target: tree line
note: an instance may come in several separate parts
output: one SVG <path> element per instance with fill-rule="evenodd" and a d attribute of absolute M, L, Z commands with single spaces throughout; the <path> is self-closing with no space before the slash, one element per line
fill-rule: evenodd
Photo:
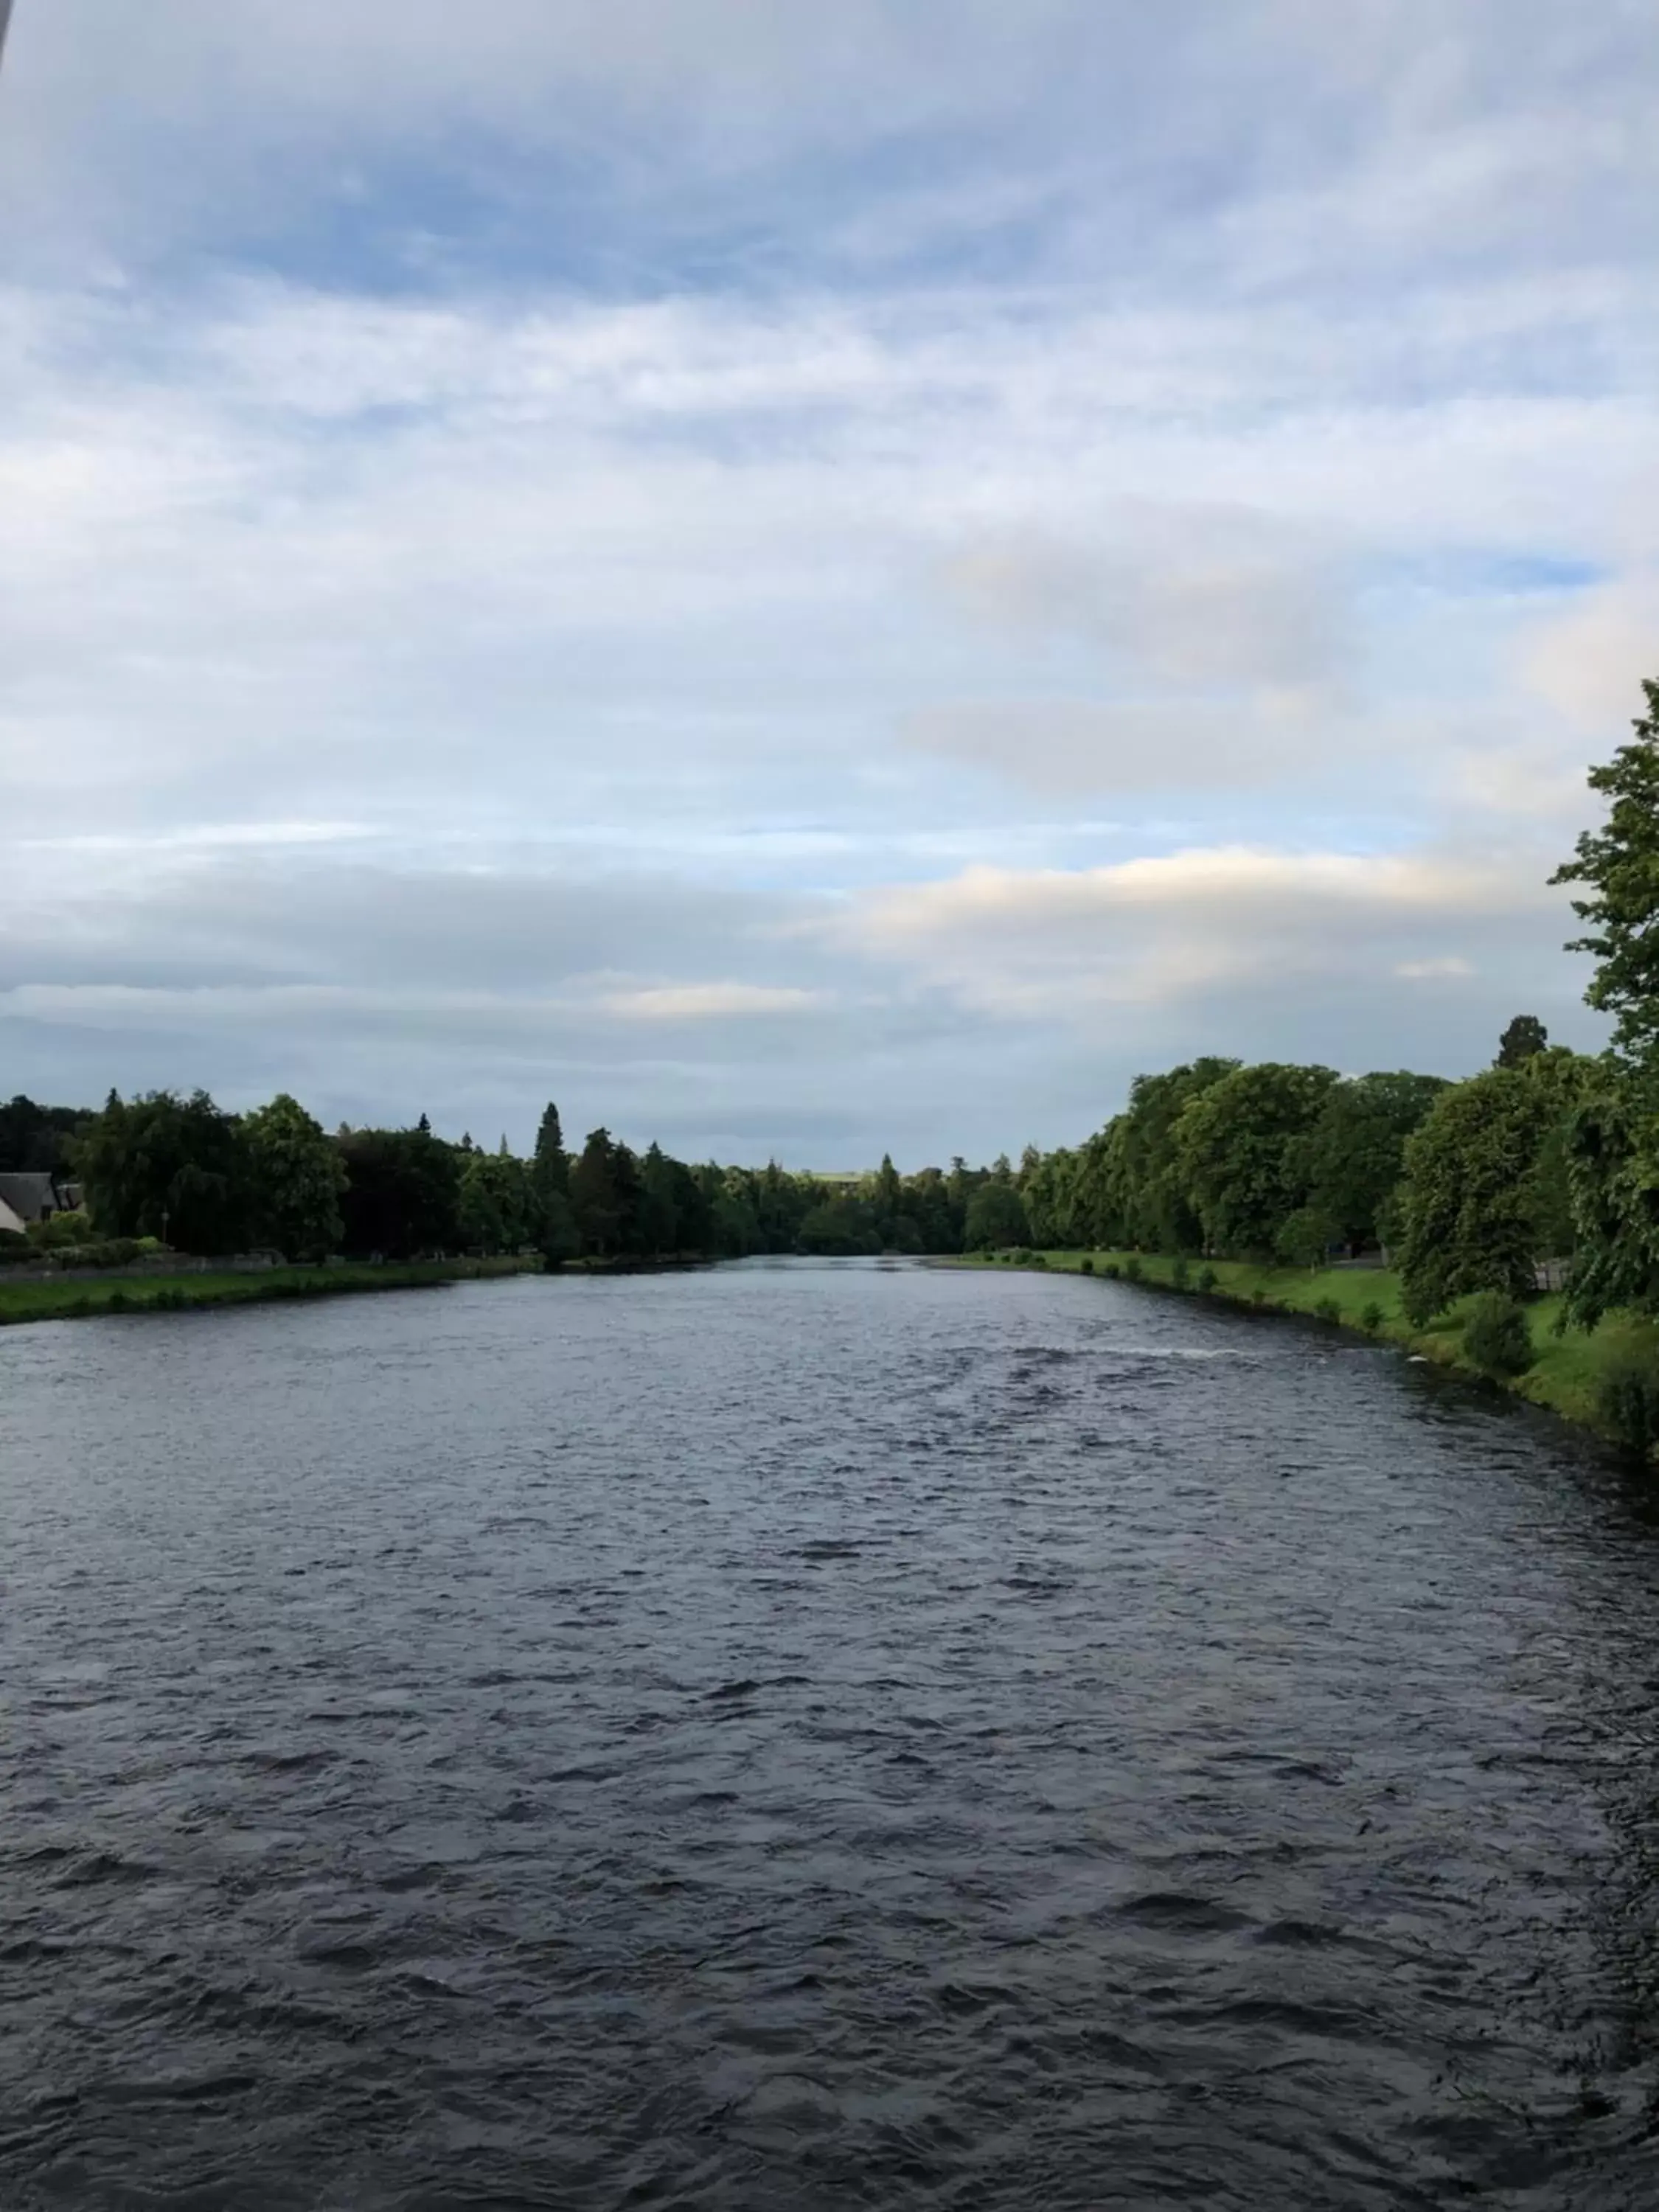
<path fill-rule="evenodd" d="M 402 1260 L 434 1253 L 539 1251 L 550 1262 L 738 1257 L 759 1254 L 949 1254 L 1018 1240 L 1024 1224 L 1010 1161 L 971 1170 L 963 1160 L 901 1176 L 889 1156 L 869 1175 L 831 1181 L 769 1164 L 762 1170 L 681 1162 L 653 1143 L 640 1154 L 603 1127 L 567 1152 L 556 1105 L 547 1105 L 531 1156 L 515 1156 L 504 1136 L 495 1151 L 437 1136 L 423 1114 L 412 1127 L 327 1130 L 289 1094 L 242 1115 L 222 1109 L 208 1093 L 158 1091 L 125 1100 L 112 1091 L 99 1112 L 40 1107 L 22 1095 L 0 1108 L 0 1169 L 30 1168 L 75 1182 L 82 1211 L 52 1224 L 44 1240 L 59 1248 L 150 1240 L 173 1249 L 210 1255 L 263 1248 L 303 1262 L 339 1255 Z"/>
<path fill-rule="evenodd" d="M 1317 1264 L 1334 1255 L 1378 1249 L 1399 1267 L 1407 1314 L 1423 1323 L 1470 1292 L 1522 1299 L 1558 1273 L 1565 1288 L 1562 1325 L 1592 1328 L 1610 1310 L 1659 1318 L 1659 683 L 1647 680 L 1632 737 L 1588 778 L 1607 807 L 1603 826 L 1584 833 L 1551 882 L 1577 887 L 1571 907 L 1586 929 L 1566 949 L 1593 956 L 1587 1003 L 1615 1018 L 1609 1048 L 1594 1055 L 1553 1048 L 1535 1016 L 1518 1015 L 1504 1033 L 1492 1064 L 1458 1083 L 1401 1071 L 1345 1078 L 1328 1067 L 1205 1059 L 1134 1080 L 1126 1109 L 1079 1148 L 1026 1156 L 1015 1184 L 1030 1243 Z"/>
<path fill-rule="evenodd" d="M 1520 1016 L 1508 1026 L 1492 1066 L 1462 1082 L 1401 1070 L 1346 1077 L 1327 1066 L 1206 1058 L 1133 1080 L 1126 1109 L 1079 1148 L 1029 1156 L 1016 1182 L 1031 1243 L 1085 1249 L 1119 1249 L 1310 1266 L 1373 1252 L 1401 1267 L 1408 1308 L 1426 1318 L 1468 1291 L 1529 1291 L 1540 1261 L 1568 1261 L 1579 1235 L 1571 1205 L 1568 1133 L 1596 1062 L 1552 1046 L 1535 1017 Z"/>
<path fill-rule="evenodd" d="M 210 1254 L 265 1243 L 291 1257 L 538 1249 L 551 1261 L 800 1252 L 943 1254 L 1027 1246 L 1139 1249 L 1319 1265 L 1332 1255 L 1378 1250 L 1399 1266 L 1407 1312 L 1425 1321 L 1470 1291 L 1528 1296 L 1545 1262 L 1564 1272 L 1565 1321 L 1589 1328 L 1613 1309 L 1659 1316 L 1659 683 L 1649 682 L 1632 738 L 1589 776 L 1607 813 L 1551 880 L 1570 885 L 1594 966 L 1587 1001 L 1615 1018 L 1608 1049 L 1590 1056 L 1553 1047 L 1534 1015 L 1511 1021 L 1489 1066 L 1460 1082 L 1401 1070 L 1346 1077 L 1328 1067 L 1208 1057 L 1133 1080 L 1125 1108 L 1082 1145 L 970 1170 L 961 1159 L 902 1176 L 890 1161 L 854 1182 L 675 1160 L 653 1143 L 641 1155 L 600 1127 L 570 1153 L 550 1104 L 529 1158 L 437 1137 L 423 1115 L 413 1127 L 325 1130 L 290 1096 L 237 1116 L 203 1093 L 154 1092 L 84 1115 L 18 1098 L 0 1109 L 0 1168 L 46 1166 L 78 1177 L 93 1231 Z"/>

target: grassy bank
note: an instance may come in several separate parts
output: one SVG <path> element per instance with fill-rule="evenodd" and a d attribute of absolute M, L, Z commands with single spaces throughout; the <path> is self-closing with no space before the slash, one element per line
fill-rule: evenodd
<path fill-rule="evenodd" d="M 1462 1301 L 1424 1327 L 1413 1326 L 1402 1313 L 1399 1274 L 1386 1269 L 1336 1268 L 1314 1270 L 1255 1265 L 1248 1261 L 1187 1261 L 1189 1296 L 1202 1267 L 1209 1267 L 1216 1279 L 1210 1295 L 1256 1310 L 1299 1316 L 1352 1329 L 1490 1384 L 1465 1355 L 1462 1337 L 1469 1301 Z M 1525 1309 L 1536 1363 L 1522 1376 L 1503 1379 L 1500 1387 L 1578 1424 L 1600 1431 L 1597 1390 L 1611 1358 L 1635 1345 L 1659 1348 L 1659 1329 L 1611 1318 L 1594 1332 L 1553 1333 L 1562 1300 L 1555 1294 L 1539 1297 Z M 1123 1272 L 1138 1264 L 1140 1286 L 1180 1295 L 1174 1280 L 1178 1262 L 1161 1255 L 1047 1251 L 1019 1262 L 1005 1255 L 971 1257 L 957 1264 L 985 1267 L 1021 1265 L 1100 1275 L 1111 1265 Z"/>
<path fill-rule="evenodd" d="M 108 1315 L 132 1314 L 433 1285 L 455 1281 L 539 1270 L 540 1261 L 511 1257 L 378 1265 L 356 1263 L 322 1267 L 282 1267 L 256 1273 L 211 1272 L 9 1283 L 0 1276 L 0 1325 Z"/>

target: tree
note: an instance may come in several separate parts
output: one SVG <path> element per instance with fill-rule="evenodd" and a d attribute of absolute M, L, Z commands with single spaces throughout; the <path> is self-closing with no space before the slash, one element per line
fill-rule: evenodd
<path fill-rule="evenodd" d="M 1534 1078 L 1530 1064 L 1516 1068 L 1492 1067 L 1446 1091 L 1407 1145 L 1404 1233 L 1399 1261 L 1407 1313 L 1425 1321 L 1466 1292 L 1491 1290 L 1518 1297 L 1534 1288 L 1537 1243 L 1530 1179 L 1546 1139 L 1561 1109 L 1549 1082 Z"/>
<path fill-rule="evenodd" d="M 1328 1067 L 1263 1063 L 1234 1069 L 1184 1105 L 1175 1133 L 1176 1152 L 1189 1206 L 1199 1218 L 1208 1249 L 1237 1254 L 1272 1253 L 1282 1222 L 1306 1201 L 1306 1146 L 1299 1142 L 1312 1132 L 1339 1078 Z"/>
<path fill-rule="evenodd" d="M 975 1190 L 968 1203 L 963 1249 L 976 1252 L 1028 1244 L 1030 1232 L 1024 1206 L 1010 1176 L 994 1175 Z"/>
<path fill-rule="evenodd" d="M 243 1127 L 252 1182 L 255 1234 L 293 1260 L 317 1261 L 340 1249 L 344 1230 L 340 1202 L 348 1178 L 339 1151 L 316 1121 L 290 1095 L 283 1093 L 244 1118 Z"/>
<path fill-rule="evenodd" d="M 1571 1322 L 1591 1329 L 1608 1311 L 1622 1307 L 1649 1316 L 1659 1312 L 1659 1088 L 1651 1078 L 1619 1067 L 1610 1058 L 1594 1064 L 1584 1093 L 1567 1124 L 1563 1150 L 1576 1237 L 1575 1261 L 1567 1279 L 1565 1311 Z"/>
<path fill-rule="evenodd" d="M 556 1265 L 580 1251 L 580 1243 L 568 1200 L 569 1160 L 564 1148 L 557 1105 L 549 1101 L 541 1117 L 529 1171 L 534 1218 L 532 1234 L 550 1265 Z"/>
<path fill-rule="evenodd" d="M 531 1177 L 526 1165 L 505 1150 L 492 1155 L 475 1150 L 462 1161 L 457 1195 L 459 1228 L 461 1239 L 469 1248 L 491 1254 L 515 1252 L 532 1240 L 537 1226 L 537 1211 Z"/>
<path fill-rule="evenodd" d="M 1615 1014 L 1614 1048 L 1634 1060 L 1650 1060 L 1659 1050 L 1659 681 L 1644 681 L 1647 714 L 1633 721 L 1634 740 L 1618 747 L 1610 763 L 1590 770 L 1589 784 L 1611 803 L 1604 828 L 1579 836 L 1574 858 L 1557 870 L 1551 882 L 1587 885 L 1587 896 L 1572 900 L 1573 911 L 1590 929 L 1566 949 L 1589 952 L 1597 964 L 1584 998 L 1591 1006 Z"/>
<path fill-rule="evenodd" d="M 0 1170 L 68 1174 L 75 1132 L 92 1117 L 82 1109 L 42 1106 L 20 1093 L 0 1108 Z"/>
<path fill-rule="evenodd" d="M 1085 1146 L 1073 1185 L 1076 1232 L 1085 1243 L 1179 1252 L 1196 1249 L 1204 1242 L 1204 1231 L 1192 1200 L 1176 1132 L 1188 1105 L 1238 1070 L 1237 1060 L 1210 1057 L 1156 1075 L 1139 1074 L 1131 1084 L 1128 1107 Z"/>
<path fill-rule="evenodd" d="M 248 1242 L 254 1218 L 254 1188 L 246 1146 L 240 1123 L 200 1090 L 185 1097 L 165 1090 L 124 1103 L 112 1090 L 102 1112 L 88 1121 L 76 1145 L 76 1164 L 85 1189 L 88 1211 L 104 1237 L 158 1237 L 185 1251 L 211 1255 L 232 1252 Z"/>
<path fill-rule="evenodd" d="M 1019 1193 L 1028 1217 L 1030 1241 L 1039 1247 L 1073 1249 L 1088 1241 L 1082 1230 L 1082 1210 L 1078 1200 L 1079 1155 L 1063 1147 L 1042 1156 L 1028 1148 L 1018 1181 Z"/>
<path fill-rule="evenodd" d="M 376 1254 L 399 1259 L 453 1249 L 464 1240 L 459 1218 L 460 1160 L 456 1150 L 418 1126 L 404 1130 L 355 1130 L 337 1139 L 349 1178 L 341 1202 L 344 1227 L 343 1249 L 356 1257 Z"/>
<path fill-rule="evenodd" d="M 588 1133 L 581 1155 L 572 1164 L 569 1175 L 569 1202 L 581 1251 L 598 1256 L 611 1256 L 619 1250 L 623 1214 L 616 1178 L 616 1148 L 608 1131 L 602 1127 Z"/>
<path fill-rule="evenodd" d="M 1300 1207 L 1285 1219 L 1274 1241 L 1275 1255 L 1292 1266 L 1305 1266 L 1315 1271 L 1324 1263 L 1332 1248 L 1344 1241 L 1343 1225 L 1336 1217 L 1315 1204 Z"/>
<path fill-rule="evenodd" d="M 1504 1067 L 1517 1066 L 1528 1058 L 1547 1049 L 1547 1030 L 1534 1015 L 1516 1015 L 1509 1024 L 1501 1036 L 1495 1065 Z"/>
<path fill-rule="evenodd" d="M 670 1160 L 653 1139 L 640 1167 L 637 1242 L 641 1254 L 654 1258 L 674 1255 L 681 1249 L 679 1186 L 675 1170 L 678 1164 Z"/>
<path fill-rule="evenodd" d="M 878 1170 L 872 1182 L 868 1195 L 876 1231 L 883 1244 L 890 1247 L 896 1240 L 902 1204 L 902 1188 L 890 1154 L 884 1153 Z"/>
<path fill-rule="evenodd" d="M 797 1234 L 798 1249 L 805 1254 L 829 1256 L 872 1256 L 881 1252 L 884 1241 L 876 1221 L 871 1202 L 851 1193 L 841 1190 L 810 1208 L 799 1224 Z"/>
<path fill-rule="evenodd" d="M 1448 1086 L 1443 1079 L 1399 1071 L 1373 1073 L 1340 1082 L 1329 1092 L 1292 1168 L 1307 1191 L 1309 1204 L 1340 1224 L 1331 1241 L 1361 1249 L 1382 1241 L 1386 1203 L 1402 1176 L 1405 1144 Z"/>

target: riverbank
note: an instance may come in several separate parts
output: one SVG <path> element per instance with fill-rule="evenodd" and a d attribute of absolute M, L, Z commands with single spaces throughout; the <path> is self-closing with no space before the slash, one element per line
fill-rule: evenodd
<path fill-rule="evenodd" d="M 351 1263 L 319 1267 L 276 1267 L 258 1272 L 201 1272 L 9 1282 L 0 1276 L 0 1327 L 44 1321 L 186 1310 L 228 1304 L 431 1286 L 455 1281 L 541 1271 L 541 1260 L 516 1256 L 389 1264 Z"/>
<path fill-rule="evenodd" d="M 1535 1356 L 1534 1366 L 1519 1376 L 1495 1378 L 1468 1358 L 1462 1340 L 1470 1300 L 1461 1301 L 1424 1327 L 1411 1323 L 1402 1310 L 1400 1277 L 1395 1270 L 1352 1267 L 1309 1270 L 1226 1261 L 1187 1261 L 1185 1288 L 1175 1279 L 1181 1263 L 1169 1256 L 1116 1251 L 1085 1253 L 1049 1250 L 1018 1259 L 1010 1255 L 970 1255 L 948 1264 L 985 1268 L 1014 1266 L 1104 1276 L 1113 1267 L 1130 1285 L 1177 1295 L 1208 1295 L 1257 1312 L 1289 1315 L 1345 1328 L 1512 1394 L 1605 1436 L 1608 1431 L 1598 1407 L 1600 1386 L 1613 1361 L 1640 1347 L 1659 1360 L 1659 1328 L 1611 1318 L 1594 1332 L 1554 1333 L 1562 1300 L 1559 1292 L 1540 1296 L 1524 1309 Z M 1206 1292 L 1197 1291 L 1197 1278 L 1206 1267 L 1215 1279 Z"/>

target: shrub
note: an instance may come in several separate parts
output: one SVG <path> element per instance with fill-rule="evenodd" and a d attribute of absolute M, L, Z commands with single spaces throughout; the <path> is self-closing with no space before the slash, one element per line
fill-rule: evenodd
<path fill-rule="evenodd" d="M 1176 1257 L 1171 1267 L 1170 1276 L 1171 1286 L 1179 1291 L 1186 1291 L 1189 1288 L 1190 1271 L 1188 1257 L 1182 1253 Z"/>
<path fill-rule="evenodd" d="M 1512 1376 L 1525 1373 L 1537 1358 L 1526 1314 L 1518 1302 L 1499 1291 L 1487 1291 L 1475 1298 L 1462 1333 L 1463 1349 L 1473 1364 L 1491 1376 Z"/>
<path fill-rule="evenodd" d="M 1328 1323 L 1340 1323 L 1343 1317 L 1341 1307 L 1334 1298 L 1325 1297 L 1317 1301 L 1313 1310 L 1316 1317 Z"/>
<path fill-rule="evenodd" d="M 1366 1303 L 1360 1310 L 1358 1319 L 1360 1327 L 1368 1333 L 1374 1334 L 1378 1334 L 1383 1327 L 1385 1317 L 1382 1307 L 1374 1300 Z"/>
<path fill-rule="evenodd" d="M 106 1304 L 106 1310 L 112 1313 L 121 1313 L 127 1310 L 130 1302 L 125 1293 L 118 1289 L 111 1293 Z"/>
<path fill-rule="evenodd" d="M 1105 1278 L 1115 1281 L 1120 1279 L 1122 1271 L 1118 1262 L 1115 1261 L 1107 1261 L 1103 1265 L 1102 1272 Z"/>
<path fill-rule="evenodd" d="M 1092 1274 L 1094 1271 L 1094 1261 L 1091 1255 L 1084 1255 L 1079 1263 L 1079 1273 L 1085 1274 Z"/>
<path fill-rule="evenodd" d="M 1625 1345 L 1611 1355 L 1596 1386 L 1596 1412 L 1602 1426 L 1625 1449 L 1646 1459 L 1659 1443 L 1659 1350 L 1650 1345 Z"/>
<path fill-rule="evenodd" d="M 1264 1310 L 1269 1303 L 1267 1290 L 1259 1285 L 1253 1288 L 1250 1294 L 1250 1301 L 1253 1307 Z"/>
<path fill-rule="evenodd" d="M 1141 1260 L 1138 1255 L 1131 1255 L 1125 1262 L 1123 1271 L 1125 1279 L 1131 1283 L 1139 1283 L 1144 1278 L 1144 1270 Z"/>
<path fill-rule="evenodd" d="M 1206 1264 L 1200 1271 L 1196 1279 L 1196 1288 L 1200 1293 L 1208 1294 L 1215 1291 L 1218 1279 L 1213 1267 Z"/>
<path fill-rule="evenodd" d="M 1034 1251 L 1028 1255 L 1027 1264 L 1035 1267 L 1046 1267 L 1048 1264 L 1046 1255 L 1040 1251 Z"/>

